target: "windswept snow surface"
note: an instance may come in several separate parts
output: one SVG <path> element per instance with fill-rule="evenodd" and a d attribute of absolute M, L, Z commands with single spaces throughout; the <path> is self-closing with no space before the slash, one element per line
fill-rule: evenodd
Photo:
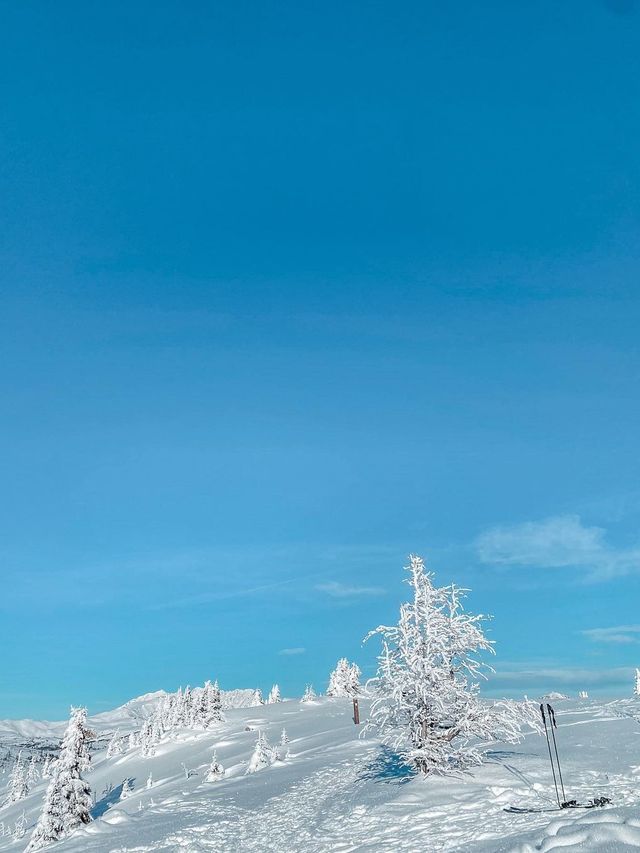
<path fill-rule="evenodd" d="M 226 711 L 226 721 L 205 732 L 184 730 L 163 739 L 153 757 L 142 757 L 139 748 L 107 759 L 105 751 L 97 752 L 88 779 L 96 795 L 93 823 L 50 849 L 64 853 L 145 853 L 149 851 L 265 851 L 319 853 L 326 851 L 464 851 L 468 853 L 577 853 L 622 853 L 640 848 L 640 700 L 565 702 L 557 704 L 558 740 L 567 797 L 582 802 L 601 796 L 609 797 L 614 805 L 601 809 L 513 814 L 505 812 L 506 805 L 553 809 L 555 798 L 545 738 L 531 734 L 518 748 L 489 744 L 485 749 L 487 763 L 465 779 L 422 779 L 413 775 L 373 738 L 362 739 L 352 720 L 351 700 L 323 698 L 309 704 L 296 701 Z M 46 783 L 42 781 L 25 801 L 0 809 L 0 821 L 11 828 L 24 809 L 28 827 L 23 840 L 0 837 L 0 850 L 23 851 L 39 812 Z M 275 747 L 284 727 L 289 737 L 289 757 L 253 774 L 245 774 L 260 729 Z M 214 749 L 227 774 L 222 780 L 208 784 L 205 780 Z M 123 801 L 119 797 L 123 780 L 129 779 L 134 792 Z M 360 701 L 362 719 L 368 711 L 367 700 Z M 154 783 L 146 787 L 150 772 Z"/>

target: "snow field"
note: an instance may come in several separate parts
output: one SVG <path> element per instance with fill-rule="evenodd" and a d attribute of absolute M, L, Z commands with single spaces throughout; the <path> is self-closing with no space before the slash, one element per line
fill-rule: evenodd
<path fill-rule="evenodd" d="M 146 853 L 150 851 L 265 851 L 319 853 L 351 851 L 458 851 L 462 853 L 540 853 L 623 853 L 640 847 L 640 701 L 597 702 L 557 702 L 558 741 L 567 795 L 580 801 L 603 795 L 611 798 L 613 805 L 600 810 L 509 814 L 503 810 L 508 805 L 551 808 L 555 797 L 544 738 L 529 734 L 520 746 L 484 745 L 485 764 L 465 778 L 417 778 L 374 738 L 362 739 L 351 718 L 352 704 L 348 698 L 323 698 L 305 704 L 296 700 L 226 711 L 226 720 L 208 731 L 180 730 L 161 739 L 154 756 L 143 757 L 139 747 L 107 760 L 105 750 L 97 754 L 86 778 L 95 793 L 94 822 L 49 849 L 65 853 Z M 23 851 L 39 813 L 46 782 L 41 782 L 24 801 L 0 809 L 0 819 L 10 824 L 24 810 L 28 828 L 22 843 L 0 836 L 0 850 Z M 246 773 L 260 730 L 272 745 L 278 744 L 283 727 L 289 735 L 290 756 L 250 775 Z M 226 775 L 217 782 L 205 782 L 214 749 Z M 120 799 L 119 788 L 129 778 L 133 789 L 128 799 Z M 363 720 L 369 711 L 369 701 L 360 699 Z M 154 776 L 151 788 L 145 787 L 150 772 Z"/>

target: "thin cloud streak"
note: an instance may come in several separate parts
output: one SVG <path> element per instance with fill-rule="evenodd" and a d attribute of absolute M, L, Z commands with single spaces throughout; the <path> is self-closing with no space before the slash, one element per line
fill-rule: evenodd
<path fill-rule="evenodd" d="M 353 598 L 384 595 L 387 592 L 383 588 L 374 586 L 353 586 L 334 581 L 315 585 L 316 590 L 324 593 L 333 598 L 340 599 L 348 599 Z"/>
<path fill-rule="evenodd" d="M 390 553 L 402 554 L 401 549 L 388 546 L 349 545 L 311 545 L 307 543 L 240 547 L 193 547 L 167 554 L 144 553 L 114 556 L 110 560 L 61 569 L 17 567 L 6 572 L 7 587 L 12 591 L 0 601 L 0 611 L 15 608 L 25 602 L 34 605 L 33 587 L 38 587 L 43 608 L 64 608 L 83 603 L 87 584 L 91 585 L 93 606 L 101 607 L 142 598 L 144 611 L 163 611 L 242 598 L 271 591 L 286 590 L 288 595 L 308 593 L 314 583 L 336 573 L 336 563 L 342 573 L 357 577 L 371 560 L 388 560 Z M 301 562 L 304 558 L 312 571 L 303 575 L 282 577 L 287 567 Z M 237 585 L 241 577 L 245 586 Z"/>
<path fill-rule="evenodd" d="M 246 588 L 242 588 L 219 593 L 203 593 L 199 595 L 157 603 L 148 606 L 146 610 L 163 610 L 195 605 L 204 604 L 216 601 L 233 599 L 247 597 L 257 593 L 268 591 L 273 589 L 280 588 L 299 582 L 299 578 L 296 577 L 274 582 L 262 584 Z"/>
<path fill-rule="evenodd" d="M 632 684 L 634 670 L 630 667 L 619 667 L 600 669 L 595 669 L 571 667 L 552 667 L 526 668 L 521 669 L 499 670 L 487 680 L 493 689 L 500 688 L 520 688 L 535 687 L 546 691 L 556 688 L 572 688 L 577 689 L 615 687 Z"/>
<path fill-rule="evenodd" d="M 617 626 L 605 628 L 595 628 L 582 630 L 580 633 L 595 642 L 601 643 L 624 644 L 631 644 L 640 643 L 640 625 L 629 625 L 625 626 Z"/>

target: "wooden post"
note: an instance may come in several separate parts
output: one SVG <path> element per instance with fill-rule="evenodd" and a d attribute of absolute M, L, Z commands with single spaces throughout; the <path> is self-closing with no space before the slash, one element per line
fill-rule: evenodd
<path fill-rule="evenodd" d="M 359 702 L 357 698 L 353 698 L 353 720 L 355 725 L 360 725 L 359 706 Z"/>

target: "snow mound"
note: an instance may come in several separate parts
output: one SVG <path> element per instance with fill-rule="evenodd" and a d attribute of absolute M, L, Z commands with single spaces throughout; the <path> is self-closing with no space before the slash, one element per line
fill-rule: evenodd
<path fill-rule="evenodd" d="M 555 820 L 547 827 L 541 840 L 534 845 L 524 843 L 512 848 L 512 853 L 548 853 L 561 850 L 565 853 L 613 853 L 623 853 L 640 850 L 640 820 L 633 818 L 623 819 L 615 813 L 604 812 L 581 817 L 575 820 Z"/>

